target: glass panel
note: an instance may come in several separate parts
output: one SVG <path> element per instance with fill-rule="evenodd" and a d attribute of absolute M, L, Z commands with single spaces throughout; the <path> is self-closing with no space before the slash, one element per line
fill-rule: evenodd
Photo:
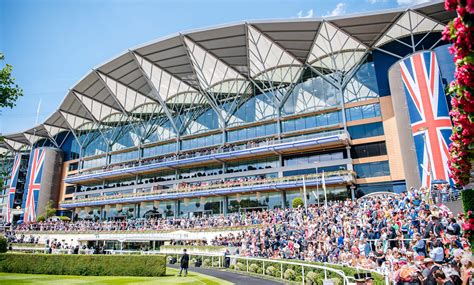
<path fill-rule="evenodd" d="M 357 174 L 358 179 L 359 178 L 365 178 L 372 177 L 385 176 L 390 175 L 390 173 L 388 161 L 383 161 L 379 162 L 375 162 L 359 164 L 355 164 L 354 166 L 354 170 Z"/>
<path fill-rule="evenodd" d="M 367 124 L 348 127 L 348 131 L 352 139 L 357 139 L 361 138 L 377 136 L 385 134 L 384 133 L 383 128 L 383 124 L 380 122 L 375 122 L 377 123 L 373 123 Z"/>

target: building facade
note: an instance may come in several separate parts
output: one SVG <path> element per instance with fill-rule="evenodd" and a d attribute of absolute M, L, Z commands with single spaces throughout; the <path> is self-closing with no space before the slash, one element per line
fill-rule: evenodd
<path fill-rule="evenodd" d="M 449 108 L 444 89 L 453 76 L 454 65 L 441 36 L 444 25 L 455 15 L 444 10 L 442 2 L 400 10 L 392 10 L 362 15 L 322 19 L 249 22 L 179 34 L 132 49 L 94 69 L 69 90 L 57 110 L 41 124 L 27 131 L 6 136 L 1 146 L 9 151 L 4 159 L 4 169 L 10 169 L 3 192 L 21 200 L 13 182 L 16 157 L 25 157 L 28 167 L 26 177 L 31 177 L 34 171 L 33 154 L 39 151 L 54 151 L 61 154 L 43 167 L 54 180 L 37 185 L 36 202 L 51 199 L 66 213 L 72 213 L 76 218 L 109 219 L 132 217 L 176 217 L 231 213 L 253 209 L 291 207 L 295 198 L 300 197 L 308 204 L 322 203 L 326 200 L 354 198 L 376 191 L 400 192 L 411 186 L 429 185 L 430 178 L 448 179 L 444 164 L 442 139 L 448 144 L 449 117 L 444 116 Z M 35 206 L 35 216 L 30 215 L 32 202 L 14 206 L 4 198 L 3 218 L 33 220 L 42 212 L 41 206 Z M 431 108 L 439 111 L 430 117 L 425 112 Z M 33 191 L 30 185 L 23 191 L 27 194 Z M 444 129 L 437 134 L 441 119 Z M 16 218 L 10 215 L 13 206 Z"/>

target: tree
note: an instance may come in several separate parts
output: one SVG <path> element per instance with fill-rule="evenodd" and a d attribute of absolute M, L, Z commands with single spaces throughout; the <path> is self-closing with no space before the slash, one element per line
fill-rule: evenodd
<path fill-rule="evenodd" d="M 0 108 L 8 107 L 13 108 L 17 99 L 23 95 L 23 91 L 15 82 L 15 78 L 12 77 L 12 73 L 13 67 L 9 64 L 5 64 L 5 66 L 0 69 Z M 4 61 L 4 55 L 0 52 L 0 62 Z"/>
<path fill-rule="evenodd" d="M 7 239 L 3 236 L 0 236 L 0 253 L 4 253 L 7 252 L 8 247 L 8 243 Z"/>
<path fill-rule="evenodd" d="M 297 197 L 293 199 L 292 204 L 293 208 L 303 207 L 304 206 L 304 202 L 302 198 L 301 197 Z"/>
<path fill-rule="evenodd" d="M 49 218 L 56 215 L 56 213 L 57 209 L 53 207 L 54 202 L 51 200 L 49 200 L 45 208 L 45 218 Z"/>

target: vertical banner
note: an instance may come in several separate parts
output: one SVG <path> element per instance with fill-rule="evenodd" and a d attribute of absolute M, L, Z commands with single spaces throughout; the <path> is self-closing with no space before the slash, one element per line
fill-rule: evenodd
<path fill-rule="evenodd" d="M 6 220 L 7 222 L 11 222 L 13 217 L 11 215 L 11 210 L 13 207 L 16 190 L 19 174 L 20 165 L 21 159 L 21 154 L 16 154 L 14 160 L 10 178 L 10 182 L 7 199 L 6 208 Z"/>
<path fill-rule="evenodd" d="M 409 116 L 412 130 L 418 163 L 419 172 L 421 176 L 422 186 L 429 187 L 432 180 L 439 179 L 449 181 L 449 172 L 447 163 L 449 155 L 448 149 L 452 127 L 446 98 L 442 83 L 437 60 L 435 52 L 425 51 L 413 55 L 405 59 L 400 62 L 400 70 L 407 103 Z"/>
<path fill-rule="evenodd" d="M 41 180 L 44 161 L 45 151 L 42 149 L 35 149 L 31 151 L 26 181 L 24 198 L 23 199 L 22 208 L 24 209 L 24 213 L 23 218 L 24 222 L 32 222 L 36 220 L 37 206 L 38 204 L 39 194 L 41 187 Z"/>

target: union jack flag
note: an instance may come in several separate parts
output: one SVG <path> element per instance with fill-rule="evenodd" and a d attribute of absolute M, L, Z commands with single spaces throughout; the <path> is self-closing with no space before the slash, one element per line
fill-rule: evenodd
<path fill-rule="evenodd" d="M 36 216 L 37 208 L 39 193 L 41 186 L 41 179 L 44 160 L 45 151 L 38 149 L 34 149 L 30 155 L 29 166 L 27 176 L 26 199 L 24 198 L 23 202 L 24 214 L 23 218 L 24 222 L 32 222 L 36 220 Z"/>
<path fill-rule="evenodd" d="M 11 209 L 13 208 L 14 202 L 14 197 L 16 192 L 16 188 L 18 180 L 20 166 L 21 158 L 21 154 L 17 154 L 14 159 L 13 165 L 10 178 L 10 185 L 7 198 L 6 209 L 6 221 L 11 222 L 12 218 L 11 213 Z"/>
<path fill-rule="evenodd" d="M 420 177 L 421 175 L 422 186 L 429 187 L 433 179 L 443 179 L 449 182 L 449 170 L 447 164 L 449 154 L 448 149 L 452 127 L 447 103 L 440 75 L 436 56 L 434 52 L 425 51 L 415 54 L 401 61 L 400 65 L 403 84 L 407 101 L 408 109 L 419 167 Z"/>

